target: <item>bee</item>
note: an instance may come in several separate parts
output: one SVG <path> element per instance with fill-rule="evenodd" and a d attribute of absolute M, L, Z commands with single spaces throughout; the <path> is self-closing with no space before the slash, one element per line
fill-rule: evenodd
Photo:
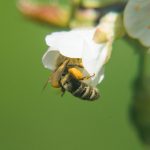
<path fill-rule="evenodd" d="M 51 83 L 52 87 L 57 88 L 61 88 L 62 94 L 62 95 L 67 91 L 69 92 L 76 97 L 80 98 L 80 99 L 92 101 L 98 99 L 99 97 L 99 93 L 97 88 L 91 86 L 84 82 L 84 80 L 86 80 L 92 77 L 93 76 L 86 76 L 85 78 L 80 70 L 81 69 L 83 69 L 82 61 L 81 59 L 69 58 L 63 56 L 59 56 L 61 57 L 58 57 L 58 63 L 55 65 L 57 66 L 56 68 L 50 77 L 48 81 L 49 82 Z"/>
<path fill-rule="evenodd" d="M 99 97 L 99 93 L 97 89 L 97 88 L 92 87 L 85 83 L 80 80 L 79 81 L 76 77 L 75 79 L 75 76 L 70 73 L 67 73 L 67 75 L 66 73 L 64 77 L 63 75 L 60 81 L 60 83 L 62 90 L 66 91 L 65 90 L 69 92 L 76 97 L 80 98 L 80 99 L 92 101 L 98 99 Z"/>

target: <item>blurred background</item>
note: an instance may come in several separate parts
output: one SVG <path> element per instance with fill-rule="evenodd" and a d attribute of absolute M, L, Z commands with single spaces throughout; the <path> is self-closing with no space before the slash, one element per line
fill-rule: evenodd
<path fill-rule="evenodd" d="M 43 68 L 41 61 L 42 56 L 47 49 L 45 42 L 45 36 L 49 33 L 63 29 L 54 26 L 36 23 L 25 18 L 18 10 L 16 6 L 16 0 L 12 0 L 10 1 L 1 1 L 0 4 L 0 42 L 0 114 L 0 149 L 3 150 L 61 150 L 100 150 L 143 150 L 143 146 L 136 130 L 133 125 L 129 116 L 130 108 L 132 103 L 133 91 L 133 82 L 137 76 L 138 68 L 138 55 L 128 43 L 122 39 L 116 41 L 113 47 L 113 53 L 110 62 L 106 65 L 105 72 L 105 80 L 98 87 L 101 93 L 101 97 L 99 100 L 92 103 L 80 100 L 66 93 L 62 99 L 60 90 L 54 89 L 49 85 L 45 91 L 41 92 L 42 88 L 50 73 L 50 71 Z M 60 1 L 62 5 L 68 5 L 69 1 L 65 0 Z M 47 1 L 41 1 L 42 2 L 49 2 Z"/>

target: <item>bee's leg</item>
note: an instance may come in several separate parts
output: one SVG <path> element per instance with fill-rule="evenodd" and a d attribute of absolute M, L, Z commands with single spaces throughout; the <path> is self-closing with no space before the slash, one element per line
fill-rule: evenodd
<path fill-rule="evenodd" d="M 67 67 L 70 68 L 76 67 L 83 68 L 84 68 L 82 64 L 68 64 Z"/>
<path fill-rule="evenodd" d="M 61 96 L 62 97 L 63 97 L 65 93 L 66 90 L 63 88 L 61 88 L 61 93 L 62 91 Z"/>
<path fill-rule="evenodd" d="M 64 87 L 60 84 L 61 91 L 62 93 L 61 92 L 61 97 L 65 94 L 65 90 L 66 91 Z"/>
<path fill-rule="evenodd" d="M 90 76 L 86 76 L 80 79 L 81 80 L 87 80 L 95 76 L 95 74 L 94 74 Z"/>

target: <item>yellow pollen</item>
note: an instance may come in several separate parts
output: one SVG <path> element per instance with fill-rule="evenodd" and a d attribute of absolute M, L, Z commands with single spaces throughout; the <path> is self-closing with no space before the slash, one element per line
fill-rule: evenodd
<path fill-rule="evenodd" d="M 79 80 L 83 78 L 83 75 L 81 71 L 76 68 L 69 68 L 68 71 L 70 73 L 77 79 Z"/>
<path fill-rule="evenodd" d="M 54 88 L 60 88 L 60 87 L 59 83 L 55 81 L 56 82 L 51 82 L 51 86 Z"/>

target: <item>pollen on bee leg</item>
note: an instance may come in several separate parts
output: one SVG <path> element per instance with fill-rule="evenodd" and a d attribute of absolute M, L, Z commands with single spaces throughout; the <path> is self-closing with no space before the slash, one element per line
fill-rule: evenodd
<path fill-rule="evenodd" d="M 59 81 L 54 78 L 56 77 L 51 76 L 51 78 L 50 83 L 53 88 L 60 88 L 60 86 Z"/>
<path fill-rule="evenodd" d="M 69 68 L 68 71 L 70 73 L 77 79 L 79 80 L 83 78 L 83 75 L 81 71 L 76 68 Z"/>
<path fill-rule="evenodd" d="M 51 82 L 51 86 L 54 88 L 60 88 L 59 84 L 58 83 L 54 83 L 52 84 Z"/>

